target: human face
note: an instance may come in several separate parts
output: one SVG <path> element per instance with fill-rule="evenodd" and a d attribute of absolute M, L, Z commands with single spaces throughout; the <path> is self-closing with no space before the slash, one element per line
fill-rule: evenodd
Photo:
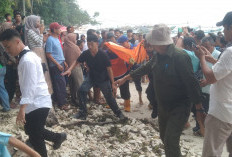
<path fill-rule="evenodd" d="M 127 33 L 128 38 L 132 38 L 132 34 L 133 35 L 130 31 L 129 33 Z"/>
<path fill-rule="evenodd" d="M 40 28 L 41 24 L 40 25 L 40 20 L 37 20 L 36 24 L 36 28 Z"/>
<path fill-rule="evenodd" d="M 223 26 L 224 28 L 223 32 L 224 32 L 225 39 L 227 42 L 231 42 L 232 40 L 232 25 L 230 26 L 225 25 Z"/>
<path fill-rule="evenodd" d="M 82 42 L 79 47 L 82 52 L 84 47 L 84 42 Z"/>
<path fill-rule="evenodd" d="M 59 36 L 61 34 L 61 30 L 59 29 L 54 29 L 54 33 Z"/>
<path fill-rule="evenodd" d="M 16 15 L 15 18 L 16 22 L 20 23 L 21 21 L 21 15 Z"/>
<path fill-rule="evenodd" d="M 212 53 L 214 49 L 214 45 L 213 47 L 212 44 L 208 41 L 203 43 L 202 42 L 202 46 L 203 46 L 211 53 Z"/>
<path fill-rule="evenodd" d="M 110 41 L 114 43 L 117 43 L 116 39 L 114 38 L 116 37 L 111 37 Z"/>
<path fill-rule="evenodd" d="M 7 20 L 6 18 L 7 21 L 12 21 L 12 17 L 11 16 L 7 16 Z"/>
<path fill-rule="evenodd" d="M 165 54 L 167 51 L 168 45 L 154 45 L 152 46 L 154 51 L 155 51 L 161 55 L 165 55 Z"/>
<path fill-rule="evenodd" d="M 129 49 L 130 47 L 130 45 L 128 41 L 127 41 L 123 43 L 122 42 L 122 46 Z"/>
<path fill-rule="evenodd" d="M 121 32 L 117 31 L 116 30 L 115 35 L 118 39 L 120 37 L 120 33 Z"/>
<path fill-rule="evenodd" d="M 15 37 L 16 38 L 14 38 L 9 41 L 3 41 L 2 43 L 5 48 L 6 52 L 12 56 L 18 56 L 18 55 L 21 51 L 19 44 L 20 46 L 20 39 L 19 39 Z"/>
<path fill-rule="evenodd" d="M 92 42 L 94 41 L 90 42 L 87 42 L 88 47 L 93 57 L 94 56 L 97 54 L 98 50 L 98 42 Z"/>

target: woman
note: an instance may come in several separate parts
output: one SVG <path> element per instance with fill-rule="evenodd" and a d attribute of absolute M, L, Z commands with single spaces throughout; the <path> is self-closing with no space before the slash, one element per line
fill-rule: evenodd
<path fill-rule="evenodd" d="M 41 59 L 42 64 L 46 82 L 48 86 L 49 92 L 51 95 L 53 92 L 52 85 L 48 67 L 46 56 L 44 52 L 43 45 L 43 39 L 44 25 L 41 25 L 40 22 L 40 18 L 39 16 L 31 15 L 27 17 L 25 21 L 25 45 L 29 46 L 29 48 L 37 54 Z"/>
<path fill-rule="evenodd" d="M 70 68 L 73 62 L 76 62 L 77 58 L 80 56 L 81 52 L 81 51 L 77 45 L 76 44 L 76 37 L 77 35 L 73 33 L 69 33 L 64 39 L 64 47 L 63 49 L 66 62 Z M 70 91 L 71 95 L 72 101 L 75 105 L 78 105 L 78 91 L 83 81 L 83 74 L 82 69 L 80 65 L 77 65 L 72 71 L 72 73 L 69 78 Z"/>

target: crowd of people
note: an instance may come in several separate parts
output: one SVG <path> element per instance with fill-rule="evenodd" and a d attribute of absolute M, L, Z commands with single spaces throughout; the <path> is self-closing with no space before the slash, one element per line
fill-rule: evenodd
<path fill-rule="evenodd" d="M 125 32 L 118 29 L 100 30 L 89 29 L 85 34 L 74 33 L 74 26 L 68 26 L 66 32 L 61 32 L 61 25 L 56 22 L 49 24 L 49 31 L 45 30 L 44 24 L 39 16 L 31 15 L 22 19 L 20 12 L 14 11 L 14 23 L 9 13 L 5 15 L 6 21 L 0 25 L 0 93 L 2 112 L 7 112 L 16 107 L 19 100 L 20 107 L 17 119 L 17 124 L 24 124 L 25 132 L 29 137 L 28 141 L 39 155 L 29 148 L 25 148 L 29 153 L 34 153 L 38 156 L 47 157 L 45 140 L 52 141 L 54 149 L 58 149 L 68 136 L 64 133 L 56 133 L 45 129 L 45 123 L 50 110 L 53 106 L 65 111 L 71 108 L 67 102 L 67 89 L 70 89 L 71 101 L 73 105 L 80 109 L 73 117 L 77 119 L 86 120 L 88 115 L 87 102 L 92 101 L 111 109 L 116 117 L 123 122 L 128 119 L 120 109 L 116 100 L 118 87 L 120 92 L 120 96 L 123 100 L 124 112 L 131 112 L 130 80 L 134 82 L 138 94 L 139 104 L 143 105 L 141 81 L 145 78 L 149 78 L 149 83 L 146 92 L 152 111 L 151 118 L 158 118 L 160 137 L 164 145 L 166 157 L 180 157 L 181 153 L 179 144 L 181 135 L 184 128 L 189 127 L 189 118 L 191 111 L 196 119 L 196 126 L 192 129 L 195 135 L 204 136 L 203 157 L 221 156 L 224 144 L 227 144 L 228 151 L 232 157 L 232 138 L 231 134 L 232 128 L 232 100 L 231 72 L 232 68 L 231 56 L 232 28 L 232 12 L 227 13 L 223 20 L 216 25 L 224 27 L 224 36 L 222 32 L 205 34 L 201 29 L 196 31 L 188 27 L 179 28 L 176 37 L 171 37 L 171 30 L 166 24 L 156 24 L 148 34 L 135 33 L 130 29 Z M 128 49 L 133 49 L 142 42 L 149 58 L 141 64 L 136 63 L 130 64 L 112 51 L 105 45 L 107 41 Z M 0 146 L 6 144 L 5 138 L 10 138 L 9 134 L 0 133 Z M 93 96 L 91 91 L 93 87 Z"/>

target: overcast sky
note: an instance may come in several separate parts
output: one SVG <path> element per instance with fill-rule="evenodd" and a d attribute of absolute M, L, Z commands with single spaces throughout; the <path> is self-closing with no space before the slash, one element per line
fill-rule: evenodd
<path fill-rule="evenodd" d="M 172 25 L 180 24 L 187 25 L 187 23 L 190 25 L 195 26 L 199 25 L 204 26 L 215 26 L 216 22 L 220 21 L 228 11 L 232 11 L 232 0 L 76 0 L 81 8 L 87 10 L 92 16 L 95 11 L 100 12 L 100 16 L 96 19 L 102 23 L 102 27 L 115 27 L 125 25 L 153 25 L 159 23 L 164 23 Z"/>

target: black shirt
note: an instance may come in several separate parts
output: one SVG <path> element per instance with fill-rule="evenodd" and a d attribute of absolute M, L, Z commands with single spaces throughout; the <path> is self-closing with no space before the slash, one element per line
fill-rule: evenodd
<path fill-rule="evenodd" d="M 109 76 L 107 71 L 107 67 L 110 67 L 111 65 L 110 61 L 106 53 L 100 50 L 98 52 L 95 56 L 92 56 L 90 51 L 88 49 L 81 54 L 77 60 L 78 62 L 82 63 L 86 62 L 89 68 L 89 72 L 90 78 L 94 83 L 102 83 L 109 80 Z"/>
<path fill-rule="evenodd" d="M 151 72 L 153 79 L 153 85 L 156 92 L 156 97 L 159 105 L 163 107 L 171 109 L 176 107 L 176 106 L 185 104 L 189 106 L 192 102 L 194 105 L 201 103 L 201 91 L 200 86 L 197 80 L 195 79 L 192 66 L 190 57 L 185 53 L 181 50 L 174 47 L 174 45 L 170 45 L 168 49 L 167 55 L 154 55 L 152 59 L 145 65 L 139 68 L 130 74 L 133 79 L 140 77 Z"/>

